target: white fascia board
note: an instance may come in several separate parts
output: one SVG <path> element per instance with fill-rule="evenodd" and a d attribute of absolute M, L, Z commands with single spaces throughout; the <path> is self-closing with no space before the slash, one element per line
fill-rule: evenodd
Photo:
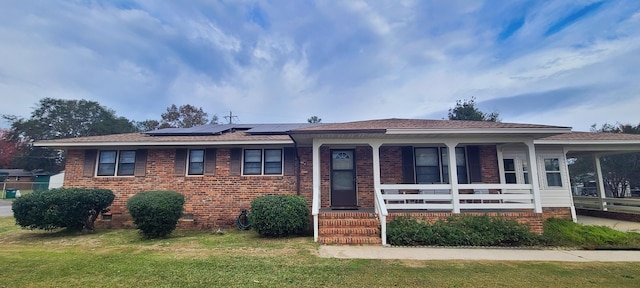
<path fill-rule="evenodd" d="M 561 134 L 571 132 L 571 128 L 493 128 L 489 129 L 479 128 L 467 128 L 463 129 L 387 129 L 386 134 L 392 135 L 396 135 L 400 134 L 404 135 L 427 134 Z"/>
<path fill-rule="evenodd" d="M 202 141 L 180 142 L 103 142 L 69 143 L 47 143 L 35 142 L 32 146 L 41 147 L 104 147 L 127 146 L 222 146 L 257 145 L 290 145 L 295 143 L 290 140 L 278 140 L 276 141 Z"/>

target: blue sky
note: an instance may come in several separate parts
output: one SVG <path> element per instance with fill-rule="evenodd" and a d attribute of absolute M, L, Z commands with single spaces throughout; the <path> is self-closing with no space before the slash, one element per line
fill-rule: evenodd
<path fill-rule="evenodd" d="M 0 1 L 0 113 L 28 116 L 39 99 L 46 97 L 95 100 L 132 120 L 156 119 L 171 104 L 192 104 L 221 117 L 232 110 L 241 123 L 305 122 L 309 116 L 318 115 L 325 123 L 383 118 L 443 118 L 458 99 L 476 98 L 482 111 L 498 111 L 503 121 L 571 126 L 576 130 L 588 130 L 593 123 L 640 123 L 640 1 L 475 1 L 430 1 L 408 0 L 376 1 L 125 1 Z"/>

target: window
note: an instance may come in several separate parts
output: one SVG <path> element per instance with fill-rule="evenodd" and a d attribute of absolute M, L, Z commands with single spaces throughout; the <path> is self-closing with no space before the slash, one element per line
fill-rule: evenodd
<path fill-rule="evenodd" d="M 244 149 L 243 175 L 282 175 L 282 155 L 283 157 L 282 149 Z"/>
<path fill-rule="evenodd" d="M 203 175 L 204 173 L 204 157 L 205 151 L 201 149 L 197 149 L 199 150 L 190 150 L 189 152 L 188 167 L 188 175 Z"/>
<path fill-rule="evenodd" d="M 97 176 L 134 176 L 135 167 L 136 151 L 130 150 L 106 150 L 104 151 L 100 151 L 98 157 Z"/>
<path fill-rule="evenodd" d="M 449 179 L 448 156 L 446 147 L 433 147 L 429 148 L 415 148 L 415 163 L 416 183 L 449 183 Z M 455 149 L 456 153 L 456 168 L 458 179 L 458 183 L 468 183 L 468 178 L 465 147 L 458 147 Z"/>
<path fill-rule="evenodd" d="M 504 159 L 503 162 L 504 165 L 505 183 L 510 184 L 517 184 L 517 174 L 515 162 L 515 159 Z"/>
<path fill-rule="evenodd" d="M 503 170 L 504 180 L 506 184 L 530 184 L 529 171 L 529 167 L 527 153 L 523 150 L 517 149 L 519 150 L 510 150 L 503 153 L 502 168 Z"/>
<path fill-rule="evenodd" d="M 562 187 L 562 181 L 560 167 L 560 163 L 559 158 L 544 158 L 544 164 L 546 176 L 547 184 L 548 187 Z"/>

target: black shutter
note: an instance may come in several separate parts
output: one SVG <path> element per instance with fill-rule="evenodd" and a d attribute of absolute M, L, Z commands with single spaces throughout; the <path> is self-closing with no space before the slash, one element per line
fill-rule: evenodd
<path fill-rule="evenodd" d="M 241 169 L 242 149 L 240 148 L 234 148 L 230 150 L 230 175 L 241 175 Z"/>
<path fill-rule="evenodd" d="M 175 176 L 185 176 L 186 171 L 186 167 L 187 149 L 176 149 L 175 153 L 174 168 L 174 172 Z"/>
<path fill-rule="evenodd" d="M 414 151 L 412 146 L 406 146 L 402 148 L 402 168 L 403 184 L 415 184 L 415 178 L 414 155 Z"/>
<path fill-rule="evenodd" d="M 140 150 L 136 150 L 136 156 L 135 163 L 134 176 L 139 177 L 143 177 L 147 174 L 146 173 L 147 149 L 138 149 Z"/>
<path fill-rule="evenodd" d="M 93 149 L 89 150 L 85 150 L 84 155 L 83 177 L 93 177 L 94 175 L 96 162 L 97 154 L 97 150 Z"/>
<path fill-rule="evenodd" d="M 467 146 L 467 152 L 468 164 L 470 183 L 477 183 L 482 182 L 482 178 L 481 169 L 479 146 Z"/>
<path fill-rule="evenodd" d="M 296 149 L 292 147 L 286 147 L 288 148 L 284 148 L 284 175 L 287 176 L 291 176 L 295 175 L 295 159 Z"/>
<path fill-rule="evenodd" d="M 205 175 L 215 175 L 216 165 L 216 155 L 217 149 L 213 148 L 210 148 L 205 150 L 204 176 Z"/>

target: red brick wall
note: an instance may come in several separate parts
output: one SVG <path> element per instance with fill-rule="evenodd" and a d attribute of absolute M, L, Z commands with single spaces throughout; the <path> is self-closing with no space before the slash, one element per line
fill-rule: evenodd
<path fill-rule="evenodd" d="M 235 225 L 235 219 L 242 209 L 248 209 L 252 200 L 257 197 L 268 194 L 296 194 L 296 176 L 229 176 L 230 149 L 217 149 L 216 175 L 210 176 L 174 176 L 174 161 L 175 149 L 149 149 L 146 167 L 146 177 L 82 177 L 84 157 L 84 152 L 80 150 L 68 150 L 65 178 L 65 187 L 82 187 L 110 189 L 117 195 L 111 208 L 112 221 L 101 221 L 98 225 L 118 227 L 132 225 L 126 209 L 126 201 L 133 195 L 139 192 L 149 190 L 170 190 L 182 193 L 185 197 L 185 213 L 193 214 L 193 221 L 183 221 L 179 222 L 179 228 L 192 229 L 211 229 L 219 227 L 230 227 Z M 310 189 L 306 190 L 301 189 L 310 206 L 311 202 Z M 304 170 L 302 177 L 307 177 L 310 170 Z M 305 166 L 311 161 L 305 161 Z"/>
<path fill-rule="evenodd" d="M 386 184 L 399 184 L 403 183 L 402 162 L 402 148 L 400 147 L 382 146 L 384 147 L 380 147 L 380 163 L 381 183 Z"/>
<path fill-rule="evenodd" d="M 480 156 L 482 183 L 499 184 L 500 182 L 500 178 L 497 154 L 497 150 L 495 145 L 487 145 L 483 146 L 480 146 L 479 150 Z"/>

